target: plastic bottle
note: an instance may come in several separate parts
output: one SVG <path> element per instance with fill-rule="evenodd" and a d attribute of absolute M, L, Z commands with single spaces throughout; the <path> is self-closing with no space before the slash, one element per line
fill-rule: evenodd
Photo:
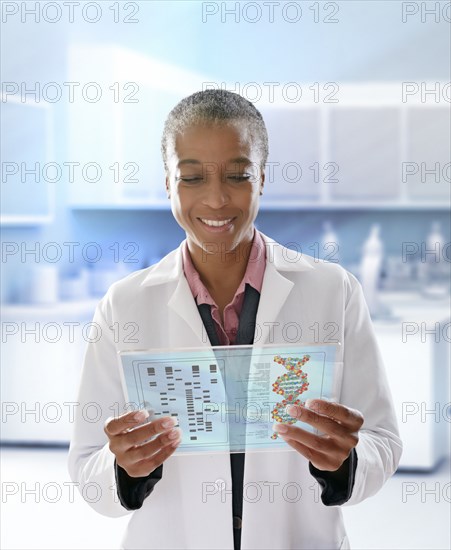
<path fill-rule="evenodd" d="M 441 224 L 437 221 L 433 221 L 431 228 L 426 240 L 426 249 L 422 259 L 425 264 L 426 279 L 423 294 L 429 297 L 441 297 L 447 295 L 449 288 L 449 281 L 446 272 L 446 268 L 442 259 L 442 254 L 445 244 L 445 239 L 441 231 Z"/>
<path fill-rule="evenodd" d="M 374 224 L 371 228 L 370 234 L 363 246 L 363 254 L 360 269 L 360 277 L 362 286 L 369 309 L 371 314 L 377 314 L 380 308 L 379 301 L 379 284 L 382 266 L 384 250 L 383 244 L 380 238 L 380 225 Z"/>
<path fill-rule="evenodd" d="M 339 263 L 339 247 L 338 238 L 336 234 L 330 221 L 325 221 L 323 224 L 323 234 L 321 238 L 320 248 L 321 255 L 325 260 L 336 263 Z"/>

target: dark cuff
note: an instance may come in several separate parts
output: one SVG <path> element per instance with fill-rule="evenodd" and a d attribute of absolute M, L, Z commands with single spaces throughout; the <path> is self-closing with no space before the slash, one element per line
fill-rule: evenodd
<path fill-rule="evenodd" d="M 309 461 L 309 470 L 311 474 L 317 481 L 322 488 L 321 499 L 323 504 L 327 506 L 334 506 L 341 505 L 348 501 L 351 497 L 355 479 L 355 474 L 357 466 L 357 454 L 354 447 L 348 457 L 337 471 L 323 471 L 316 468 Z"/>
<path fill-rule="evenodd" d="M 161 465 L 147 476 L 141 477 L 130 477 L 125 470 L 117 464 L 115 459 L 114 463 L 117 493 L 122 506 L 128 510 L 135 510 L 141 508 L 144 501 L 153 490 L 155 485 L 162 477 L 163 465 Z"/>

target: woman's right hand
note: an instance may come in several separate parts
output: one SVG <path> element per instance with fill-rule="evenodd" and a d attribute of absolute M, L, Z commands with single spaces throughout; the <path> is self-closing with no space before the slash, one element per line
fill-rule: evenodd
<path fill-rule="evenodd" d="M 105 422 L 104 430 L 109 439 L 109 448 L 116 458 L 116 462 L 132 477 L 146 477 L 158 467 L 170 456 L 174 453 L 181 440 L 181 430 L 174 427 L 176 422 L 175 418 L 170 416 L 162 417 L 147 423 L 143 423 L 148 416 L 148 412 L 144 409 L 139 411 L 132 411 L 117 417 L 110 418 Z M 147 441 L 154 436 L 158 436 L 150 441 Z"/>

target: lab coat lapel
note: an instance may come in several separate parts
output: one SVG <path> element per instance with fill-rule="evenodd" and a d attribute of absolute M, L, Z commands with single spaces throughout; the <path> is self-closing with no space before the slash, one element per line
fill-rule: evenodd
<path fill-rule="evenodd" d="M 272 263 L 268 262 L 266 266 L 263 282 L 259 306 L 256 319 L 255 336 L 254 344 L 258 345 L 267 343 L 271 328 L 271 323 L 275 321 L 281 309 L 288 297 L 295 283 L 290 281 L 278 272 Z"/>
<path fill-rule="evenodd" d="M 185 335 L 190 335 L 189 342 L 189 347 L 211 347 L 206 332 L 203 328 L 203 323 L 196 304 L 183 271 L 182 250 L 185 241 L 183 241 L 178 248 L 166 256 L 157 264 L 150 269 L 142 284 L 143 286 L 173 285 L 175 288 L 167 303 L 168 309 L 174 313 L 183 321 L 182 325 L 171 327 L 168 336 L 171 345 L 178 347 L 180 338 L 180 330 Z M 182 340 L 186 341 L 186 337 Z"/>
<path fill-rule="evenodd" d="M 266 264 L 260 300 L 259 308 L 257 313 L 255 338 L 254 342 L 257 346 L 273 342 L 268 342 L 271 329 L 271 323 L 275 322 L 281 310 L 288 298 L 294 286 L 293 282 L 282 274 L 285 272 L 292 272 L 309 271 L 313 269 L 312 265 L 299 253 L 287 249 L 272 239 L 261 233 L 263 239 L 265 243 L 266 257 Z"/>
<path fill-rule="evenodd" d="M 186 330 L 191 331 L 193 336 L 193 346 L 202 347 L 210 347 L 210 343 L 203 322 L 187 281 L 183 273 L 181 273 L 177 286 L 168 303 L 168 307 L 186 322 Z"/>

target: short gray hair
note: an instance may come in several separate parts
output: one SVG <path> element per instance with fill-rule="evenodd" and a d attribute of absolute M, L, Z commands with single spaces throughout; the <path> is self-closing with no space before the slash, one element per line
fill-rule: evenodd
<path fill-rule="evenodd" d="M 264 168 L 268 155 L 268 133 L 262 115 L 252 103 L 238 94 L 225 90 L 210 89 L 203 91 L 197 92 L 181 100 L 170 112 L 165 122 L 161 143 L 161 149 L 165 170 L 168 171 L 167 158 L 167 151 L 169 140 L 174 140 L 177 134 L 182 133 L 187 127 L 201 123 L 208 124 L 214 123 L 221 124 L 232 122 L 244 123 L 248 128 L 261 155 L 261 167 Z"/>

